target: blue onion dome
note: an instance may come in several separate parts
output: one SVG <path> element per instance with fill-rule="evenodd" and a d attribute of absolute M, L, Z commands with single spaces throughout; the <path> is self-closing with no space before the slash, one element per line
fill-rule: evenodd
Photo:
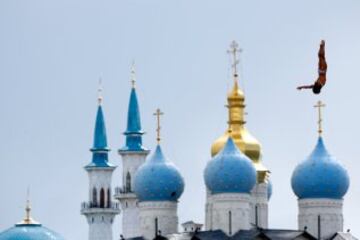
<path fill-rule="evenodd" d="M 168 161 L 164 156 L 161 149 L 160 145 L 158 145 L 153 156 L 144 163 L 138 170 L 135 177 L 134 190 L 136 194 L 140 201 L 177 201 L 180 197 L 183 192 L 184 188 L 184 181 L 178 170 L 175 165 Z"/>
<path fill-rule="evenodd" d="M 269 201 L 271 197 L 273 192 L 273 187 L 272 183 L 268 178 L 267 187 L 267 198 Z"/>
<path fill-rule="evenodd" d="M 205 184 L 212 194 L 225 193 L 248 193 L 252 190 L 256 183 L 256 171 L 251 160 L 238 149 L 234 142 L 232 138 L 228 138 L 228 139 L 223 149 L 209 161 L 205 169 L 204 174 Z"/>
<path fill-rule="evenodd" d="M 349 187 L 349 177 L 345 168 L 333 157 L 329 154 L 324 144 L 323 139 L 319 137 L 316 147 L 307 159 L 298 165 L 293 172 L 291 182 L 293 191 L 299 199 L 314 198 L 319 198 L 342 199 L 346 193 Z"/>

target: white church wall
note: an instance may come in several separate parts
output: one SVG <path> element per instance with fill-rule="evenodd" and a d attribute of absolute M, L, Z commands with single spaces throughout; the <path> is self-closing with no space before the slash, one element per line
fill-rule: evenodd
<path fill-rule="evenodd" d="M 343 216 L 342 212 L 343 200 L 327 199 L 299 199 L 298 202 L 299 211 L 298 216 L 298 224 L 299 230 L 304 230 L 306 226 L 308 232 L 314 236 L 318 237 L 319 229 L 320 225 L 320 231 L 321 239 L 325 239 L 331 237 L 337 232 L 343 232 Z"/>

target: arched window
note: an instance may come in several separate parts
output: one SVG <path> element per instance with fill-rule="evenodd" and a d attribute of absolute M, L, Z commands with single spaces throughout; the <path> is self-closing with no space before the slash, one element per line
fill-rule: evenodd
<path fill-rule="evenodd" d="M 91 203 L 92 207 L 97 207 L 97 192 L 95 187 L 94 186 L 92 193 L 92 205 Z"/>
<path fill-rule="evenodd" d="M 131 192 L 131 177 L 129 172 L 127 172 L 126 179 L 126 192 Z"/>
<path fill-rule="evenodd" d="M 103 208 L 105 207 L 105 192 L 103 188 L 101 188 L 100 193 L 100 207 Z"/>
<path fill-rule="evenodd" d="M 110 208 L 111 206 L 111 192 L 109 187 L 107 190 L 107 207 Z"/>

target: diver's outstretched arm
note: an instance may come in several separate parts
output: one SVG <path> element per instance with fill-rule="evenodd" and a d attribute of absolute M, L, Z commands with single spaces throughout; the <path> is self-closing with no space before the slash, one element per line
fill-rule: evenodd
<path fill-rule="evenodd" d="M 310 89 L 313 88 L 314 84 L 310 85 L 305 85 L 297 87 L 298 90 L 306 89 Z"/>

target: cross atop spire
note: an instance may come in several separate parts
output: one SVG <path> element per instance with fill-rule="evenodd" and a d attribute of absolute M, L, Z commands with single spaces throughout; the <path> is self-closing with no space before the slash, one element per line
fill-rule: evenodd
<path fill-rule="evenodd" d="M 160 144 L 160 139 L 161 141 L 160 134 L 161 127 L 160 124 L 160 119 L 161 115 L 164 115 L 164 113 L 158 108 L 154 114 L 152 115 L 156 116 L 157 120 L 157 130 L 156 128 L 157 134 L 157 143 Z"/>
<path fill-rule="evenodd" d="M 230 47 L 230 48 L 227 52 L 232 58 L 232 66 L 234 78 L 238 76 L 238 71 L 237 66 L 239 63 L 239 59 L 237 58 L 237 54 L 242 52 L 242 49 L 240 49 L 238 44 L 235 40 L 231 42 Z"/>
<path fill-rule="evenodd" d="M 318 132 L 321 137 L 322 131 L 323 133 L 322 124 L 322 111 L 321 111 L 323 107 L 327 106 L 319 100 L 316 105 L 313 106 L 318 109 Z"/>
<path fill-rule="evenodd" d="M 102 92 L 103 92 L 102 82 L 102 78 L 100 76 L 98 86 L 98 104 L 101 105 L 103 100 Z"/>
<path fill-rule="evenodd" d="M 136 79 L 135 66 L 135 61 L 133 61 L 131 68 L 131 80 L 132 88 L 135 88 Z"/>

